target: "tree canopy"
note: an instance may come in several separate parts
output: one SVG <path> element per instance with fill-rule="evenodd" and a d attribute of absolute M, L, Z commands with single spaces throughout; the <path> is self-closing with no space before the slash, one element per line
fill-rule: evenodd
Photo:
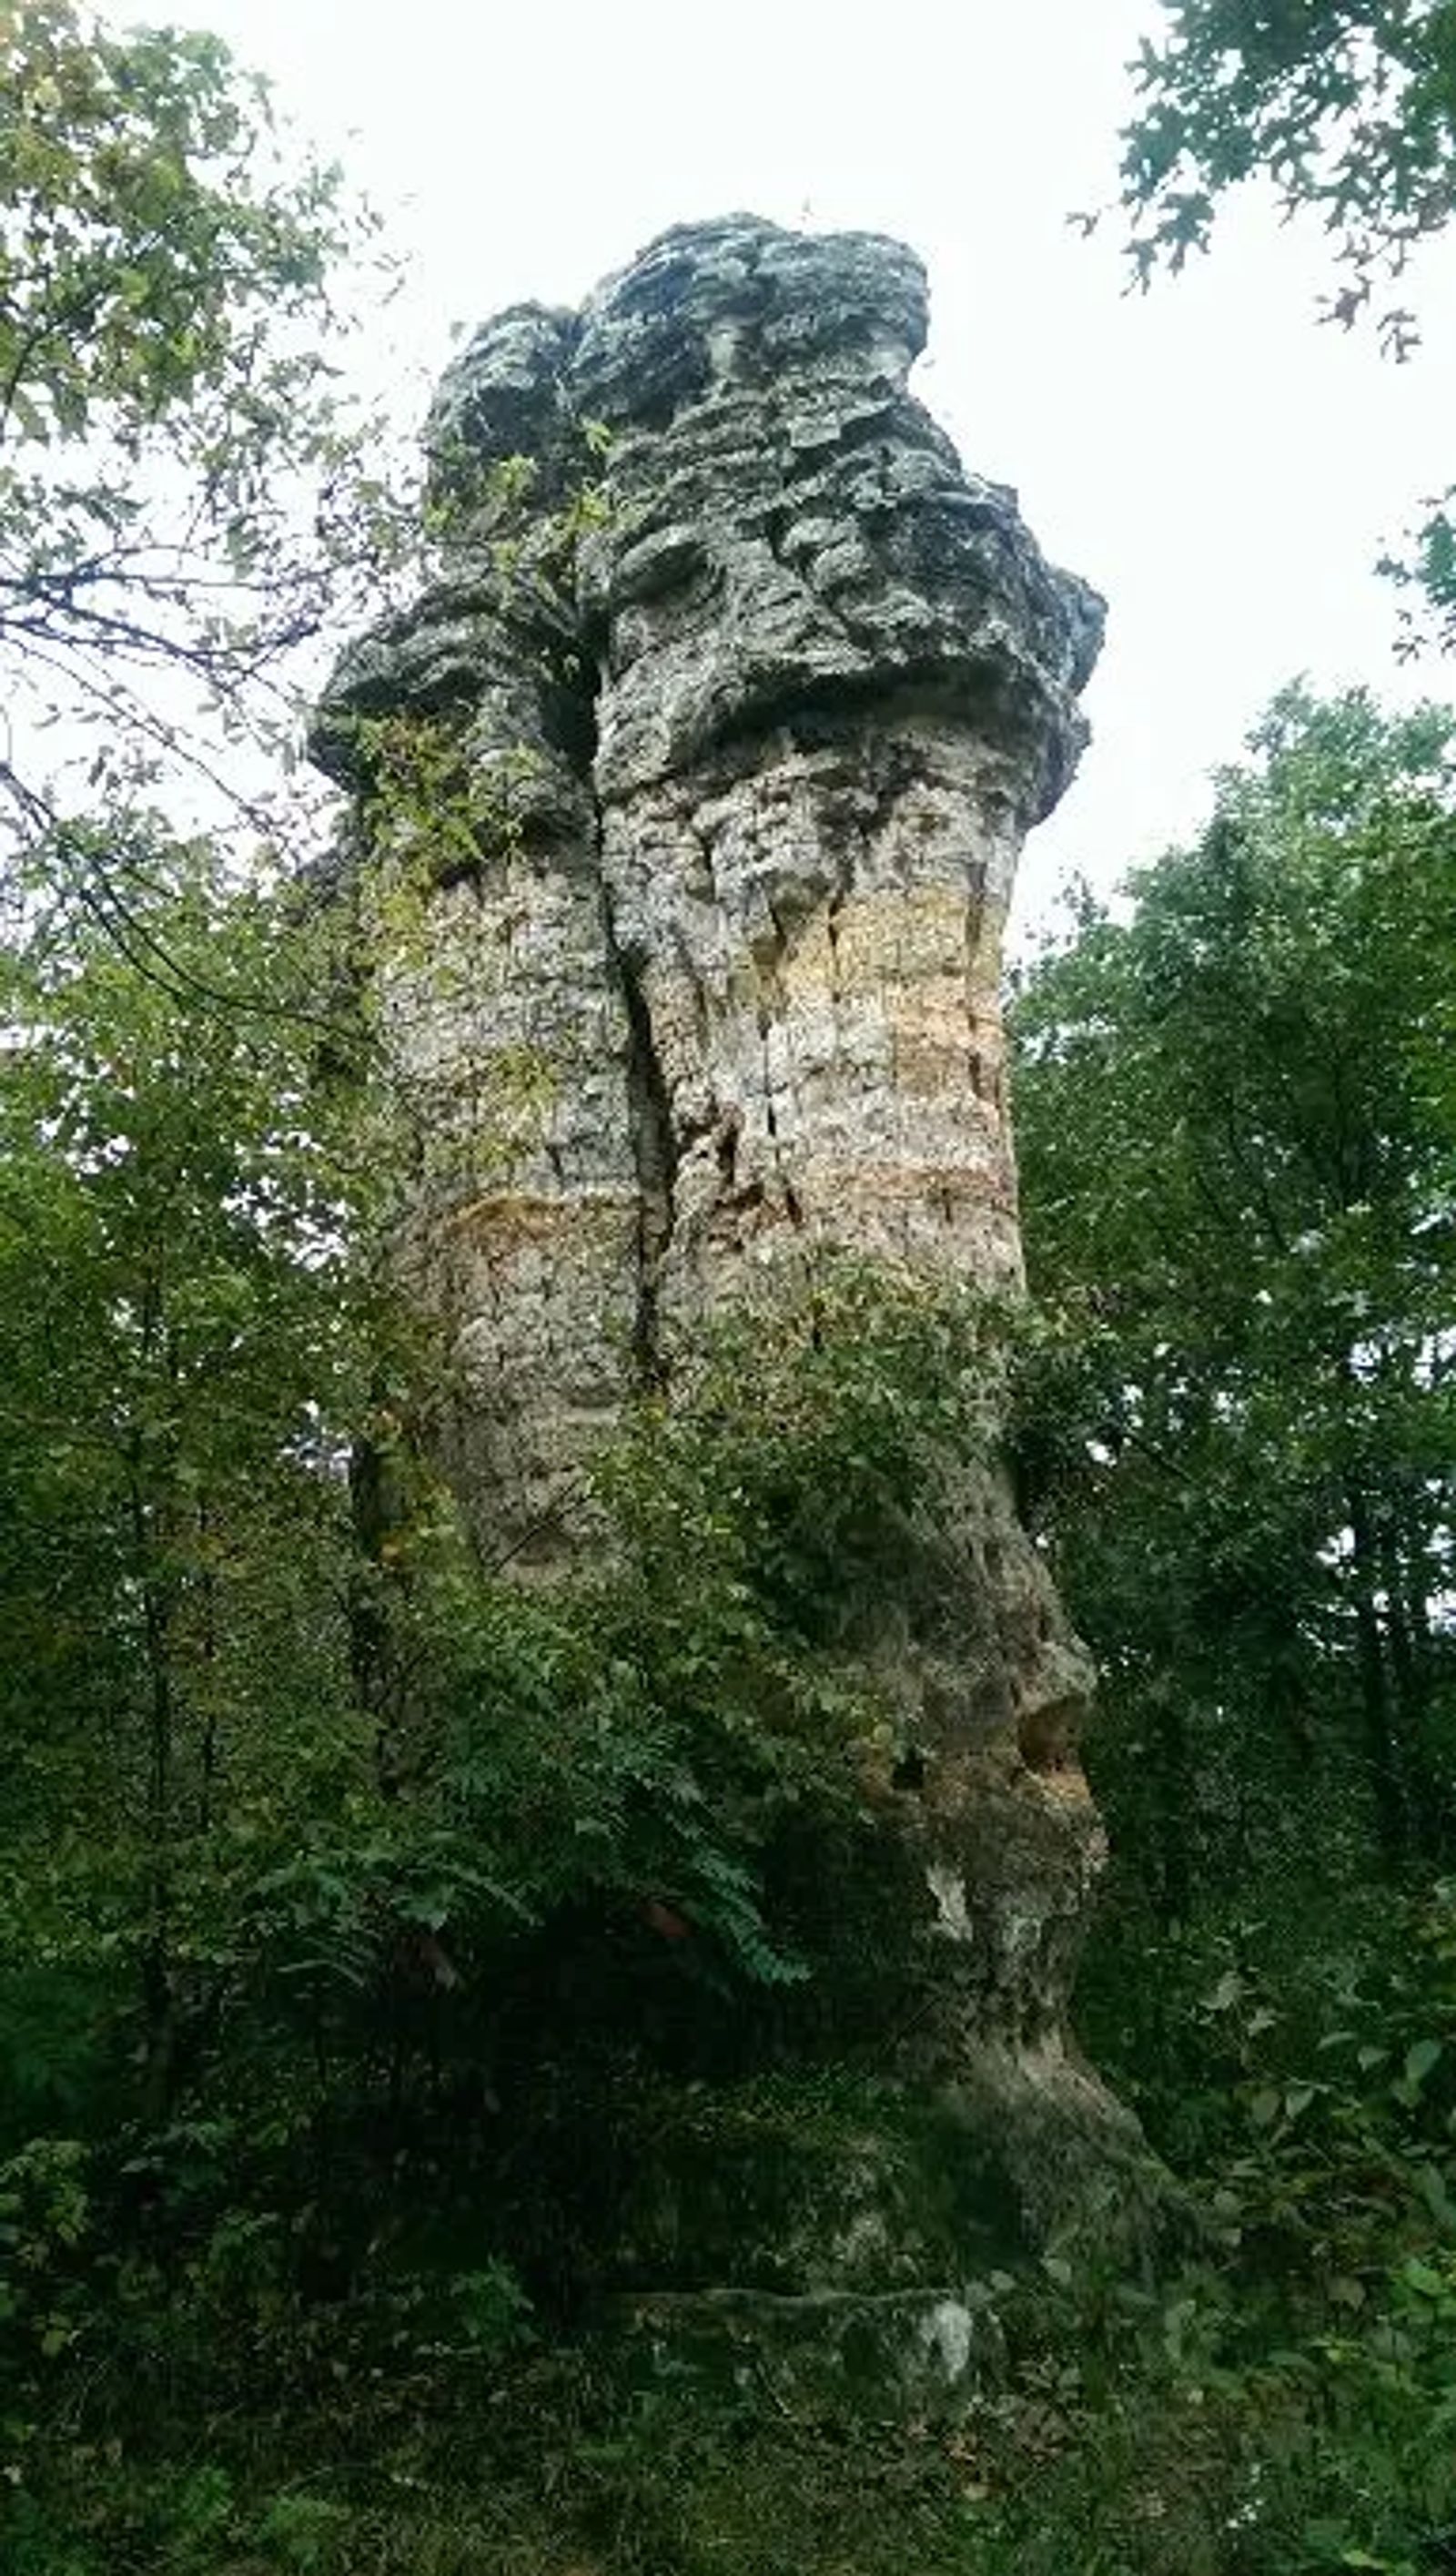
<path fill-rule="evenodd" d="M 1019 1126 L 1033 1282 L 1089 1319 L 1083 1391 L 1069 1413 L 1092 1441 L 1092 1482 L 1068 1525 L 1080 1605 L 1159 1753 L 1143 1774 L 1162 1794 L 1159 1857 L 1175 1910 L 1187 1901 L 1201 1813 L 1213 1838 L 1202 1860 L 1217 1881 L 1229 1806 L 1284 1769 L 1286 1813 L 1302 1810 L 1301 1765 L 1373 1800 L 1388 1860 L 1448 1849 L 1456 1751 L 1456 1670 L 1449 1614 L 1456 1510 L 1456 1276 L 1450 1223 L 1456 1195 L 1450 924 L 1456 896 L 1456 725 L 1442 710 L 1386 718 L 1360 693 L 1323 703 L 1288 690 L 1252 736 L 1253 762 L 1220 777 L 1213 819 L 1200 839 L 1132 880 L 1129 910 L 1085 905 L 1070 944 L 1032 969 L 1016 1002 Z"/>
<path fill-rule="evenodd" d="M 183 767 L 215 775 L 226 730 L 276 714 L 286 655 L 314 632 L 342 577 L 372 543 L 368 506 L 374 469 L 338 384 L 338 279 L 372 232 L 335 169 L 310 161 L 277 131 L 266 86 L 239 68 L 217 38 L 171 30 L 116 33 L 72 0 L 7 0 L 0 12 L 0 683 L 8 708 L 0 780 L 11 844 L 42 838 L 94 901 L 119 900 L 98 850 L 55 831 L 89 800 L 115 810 Z"/>
<path fill-rule="evenodd" d="M 1348 323 L 1371 308 L 1381 287 L 1402 277 L 1413 251 L 1456 213 L 1456 13 L 1446 0 L 1165 0 L 1163 34 L 1143 41 L 1135 66 L 1141 105 L 1123 137 L 1122 192 L 1134 222 L 1133 255 L 1144 278 L 1160 263 L 1176 267 L 1210 240 L 1220 200 L 1237 184 L 1259 174 L 1271 180 L 1287 213 L 1313 212 L 1324 226 L 1337 267 L 1331 317 Z M 1413 344 L 1416 317 L 1397 304 L 1374 307 L 1380 333 L 1399 352 Z"/>
<path fill-rule="evenodd" d="M 1456 10 L 1449 0 L 1163 0 L 1161 33 L 1144 39 L 1133 67 L 1139 103 L 1122 136 L 1121 187 L 1135 272 L 1142 284 L 1210 246 L 1221 204 L 1242 182 L 1261 177 L 1274 188 L 1286 217 L 1311 216 L 1323 229 L 1334 267 L 1324 318 L 1348 326 L 1370 319 L 1387 353 L 1405 359 L 1417 348 L 1422 326 L 1403 284 L 1416 252 L 1446 230 L 1456 209 Z M 1456 533 L 1449 492 L 1428 499 L 1405 553 L 1381 566 L 1433 616 L 1435 634 L 1448 650 L 1456 636 Z"/>

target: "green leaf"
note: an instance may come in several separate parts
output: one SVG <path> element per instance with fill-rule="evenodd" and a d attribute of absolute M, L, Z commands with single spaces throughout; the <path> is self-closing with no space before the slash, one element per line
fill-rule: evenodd
<path fill-rule="evenodd" d="M 1414 2088 L 1419 2089 L 1438 2063 L 1443 2053 L 1442 2043 L 1438 2040 L 1427 2038 L 1413 2043 L 1407 2052 L 1404 2064 L 1404 2080 Z"/>

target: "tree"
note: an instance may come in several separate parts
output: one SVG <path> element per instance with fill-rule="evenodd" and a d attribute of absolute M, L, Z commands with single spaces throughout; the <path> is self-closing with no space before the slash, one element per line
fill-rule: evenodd
<path fill-rule="evenodd" d="M 1261 174 L 1273 182 L 1286 214 L 1314 211 L 1323 222 L 1340 275 L 1330 317 L 1348 323 L 1369 310 L 1382 280 L 1399 280 L 1417 247 L 1447 224 L 1456 208 L 1456 11 L 1447 0 L 1164 0 L 1170 26 L 1161 44 L 1145 38 L 1134 68 L 1143 103 L 1123 135 L 1122 196 L 1134 222 L 1133 258 L 1144 279 L 1161 263 L 1181 268 L 1190 251 L 1208 247 L 1220 199 L 1242 181 Z M 1382 336 L 1401 353 L 1413 343 L 1414 316 L 1392 307 L 1375 314 Z"/>
<path fill-rule="evenodd" d="M 1315 1771 L 1332 1791 L 1323 1812 L 1336 1839 L 1372 1812 L 1385 1865 L 1450 1851 L 1456 1778 L 1456 1657 L 1449 1613 L 1456 1509 L 1456 1252 L 1456 1089 L 1449 1052 L 1456 998 L 1450 929 L 1456 889 L 1456 721 L 1433 710 L 1387 719 L 1360 693 L 1322 704 L 1288 690 L 1252 736 L 1253 764 L 1220 777 L 1214 818 L 1199 842 L 1133 879 L 1130 915 L 1084 903 L 1070 944 L 1032 969 L 1015 1004 L 1020 1138 L 1033 1285 L 1081 1322 L 1071 1374 L 1073 1445 L 1086 1440 L 1062 1537 L 1075 1607 L 1102 1652 L 1132 1760 L 1123 1781 L 1146 1826 L 1143 1857 L 1169 1917 L 1185 1913 L 1194 1883 L 1236 1876 L 1270 1818 L 1292 1857 L 1309 1848 L 1308 1797 L 1291 1831 L 1290 1788 Z"/>
<path fill-rule="evenodd" d="M 230 890 L 215 855 L 154 836 L 126 852 L 136 922 L 172 972 L 135 962 L 94 922 L 60 942 L 42 920 L 0 966 L 0 1585 L 6 1637 L 0 1716 L 10 1767 L 0 1964 L 26 1959 L 81 1973 L 135 1963 L 155 2104 L 166 2107 L 185 2020 L 236 1936 L 236 1898 L 271 1850 L 302 1831 L 312 1779 L 369 1776 L 369 1746 L 350 1691 L 347 1608 L 351 1550 L 343 1443 L 365 1417 L 371 1293 L 357 1256 L 359 1202 L 343 1132 L 311 1078 L 312 1033 L 304 1013 L 220 1011 L 207 996 L 224 972 L 260 984 L 280 958 L 280 906 L 263 892 Z"/>
<path fill-rule="evenodd" d="M 1404 359 L 1417 345 L 1420 323 L 1399 290 L 1415 252 L 1447 227 L 1456 208 L 1456 9 L 1451 0 L 1164 0 L 1164 35 L 1143 41 L 1134 68 L 1141 103 L 1122 136 L 1121 197 L 1132 222 L 1130 252 L 1141 283 L 1209 246 L 1220 203 L 1242 181 L 1261 176 L 1274 186 L 1286 216 L 1312 214 L 1323 226 L 1336 268 L 1325 316 L 1346 326 L 1371 317 L 1387 351 Z M 1407 561 L 1382 567 L 1425 594 L 1448 647 L 1456 633 L 1456 531 L 1448 494 L 1430 504 Z"/>
<path fill-rule="evenodd" d="M 75 805 L 75 773 L 114 810 L 184 762 L 216 784 L 225 731 L 289 710 L 276 691 L 287 655 L 315 631 L 341 580 L 368 558 L 375 534 L 361 425 L 339 396 L 334 275 L 370 236 L 370 220 L 348 205 L 338 171 L 299 159 L 278 140 L 267 93 L 213 37 L 170 30 L 113 34 L 71 0 L 0 0 L 0 684 L 8 706 L 0 788 L 12 843 L 42 840 L 88 901 L 113 914 L 125 904 L 124 875 L 92 837 L 58 829 Z"/>
<path fill-rule="evenodd" d="M 372 1118 L 368 1044 L 301 998 L 327 980 L 343 907 L 315 919 L 159 830 L 127 847 L 133 934 L 119 946 L 106 922 L 41 908 L 0 958 L 0 1719 L 10 1772 L 0 1855 L 0 2137 L 55 2061 L 49 2034 L 109 2035 L 110 2129 L 150 2143 L 182 2110 L 244 2100 L 243 2129 L 287 2141 L 375 2089 L 400 2114 L 407 2067 L 444 2062 L 431 2009 L 455 1989 L 458 2062 L 478 2074 L 514 2022 L 517 2048 L 570 2045 L 579 2007 L 608 2066 L 624 2021 L 640 2041 L 645 1987 L 700 2036 L 708 1997 L 728 2016 L 742 1987 L 796 1986 L 803 1962 L 771 1927 L 765 1885 L 772 1848 L 823 1810 L 836 1837 L 853 1833 L 860 1791 L 828 1757 L 879 1717 L 824 1651 L 841 1599 L 874 1579 L 866 1536 L 894 1517 L 890 1563 L 931 1435 L 968 1408 L 969 1320 L 928 1300 L 878 1308 L 866 1282 L 824 1280 L 768 1334 L 757 1322 L 707 1356 L 693 1401 L 642 1409 L 598 1462 L 603 1557 L 543 1592 L 483 1575 L 409 1434 L 438 1390 L 424 1336 L 380 1284 L 379 1233 L 395 1207 L 388 1113 Z M 580 1997 L 536 2029 L 538 1991 L 561 1975 Z M 264 1006 L 218 1008 L 224 974 Z"/>

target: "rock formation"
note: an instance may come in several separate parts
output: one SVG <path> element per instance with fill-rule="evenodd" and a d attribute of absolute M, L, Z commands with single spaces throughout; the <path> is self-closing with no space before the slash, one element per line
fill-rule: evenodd
<path fill-rule="evenodd" d="M 447 1461 L 492 1559 L 525 1573 L 571 1553 L 583 1460 L 630 1385 L 662 1382 L 704 1318 L 831 1247 L 999 1286 L 1018 1281 L 1019 1249 L 998 990 L 1003 925 L 1020 842 L 1066 787 L 1085 734 L 1075 703 L 1100 644 L 1100 602 L 1041 557 L 1008 491 L 971 475 L 906 384 L 926 331 L 925 277 L 909 251 L 874 236 L 793 234 L 744 216 L 669 232 L 573 313 L 522 306 L 484 326 L 445 376 L 428 426 L 438 572 L 420 600 L 347 654 L 317 719 L 316 756 L 355 791 L 373 866 L 415 902 L 377 911 L 382 1005 L 418 1155 L 408 1244 L 417 1279 L 453 1339 L 459 1390 Z M 1074 1751 L 1086 1666 L 994 1469 L 967 1468 L 953 1522 L 934 1531 L 893 1632 L 864 1646 L 900 1700 L 914 1770 L 881 1783 L 887 1832 L 913 1863 L 927 2004 L 885 2048 L 885 2071 L 953 2103 L 957 2133 L 991 2139 L 1028 2227 L 1044 2239 L 1138 2157 L 1136 2133 L 1065 2042 L 1066 1989 L 1100 1840 Z M 803 2285 L 843 2277 L 852 2225 Z M 859 2229 L 863 2272 L 882 2238 Z"/>

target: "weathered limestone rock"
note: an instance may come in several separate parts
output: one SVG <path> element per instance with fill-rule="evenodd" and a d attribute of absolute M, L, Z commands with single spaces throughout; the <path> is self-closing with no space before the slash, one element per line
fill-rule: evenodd
<path fill-rule="evenodd" d="M 418 1146 L 410 1257 L 453 1338 L 461 1389 L 449 1460 L 492 1559 L 548 1567 L 572 1548 L 580 1464 L 628 1387 L 669 1377 L 673 1352 L 712 1312 L 836 1247 L 1004 1287 L 1020 1275 L 998 986 L 1003 925 L 1020 842 L 1067 785 L 1085 734 L 1075 703 L 1100 644 L 1101 603 L 1041 557 L 1009 492 L 971 475 L 906 384 L 927 327 L 924 273 L 908 250 L 872 236 L 808 237 L 740 216 L 668 233 L 573 315 L 523 307 L 485 326 L 446 375 L 428 431 L 444 532 L 434 587 L 345 658 L 317 720 L 317 757 L 358 790 L 377 883 L 413 899 L 376 897 L 383 1005 Z M 876 1792 L 920 1890 L 921 2005 L 880 2051 L 886 2078 L 933 2093 L 960 2134 L 994 2146 L 1028 2229 L 1043 2241 L 1125 2190 L 1138 2135 L 1065 2039 L 1066 1992 L 1101 1841 L 1074 1750 L 1089 1673 L 997 1473 L 967 1468 L 954 1513 L 925 1536 L 898 1616 L 867 1646 L 915 1756 Z M 804 2293 L 827 2288 L 806 2254 Z"/>

